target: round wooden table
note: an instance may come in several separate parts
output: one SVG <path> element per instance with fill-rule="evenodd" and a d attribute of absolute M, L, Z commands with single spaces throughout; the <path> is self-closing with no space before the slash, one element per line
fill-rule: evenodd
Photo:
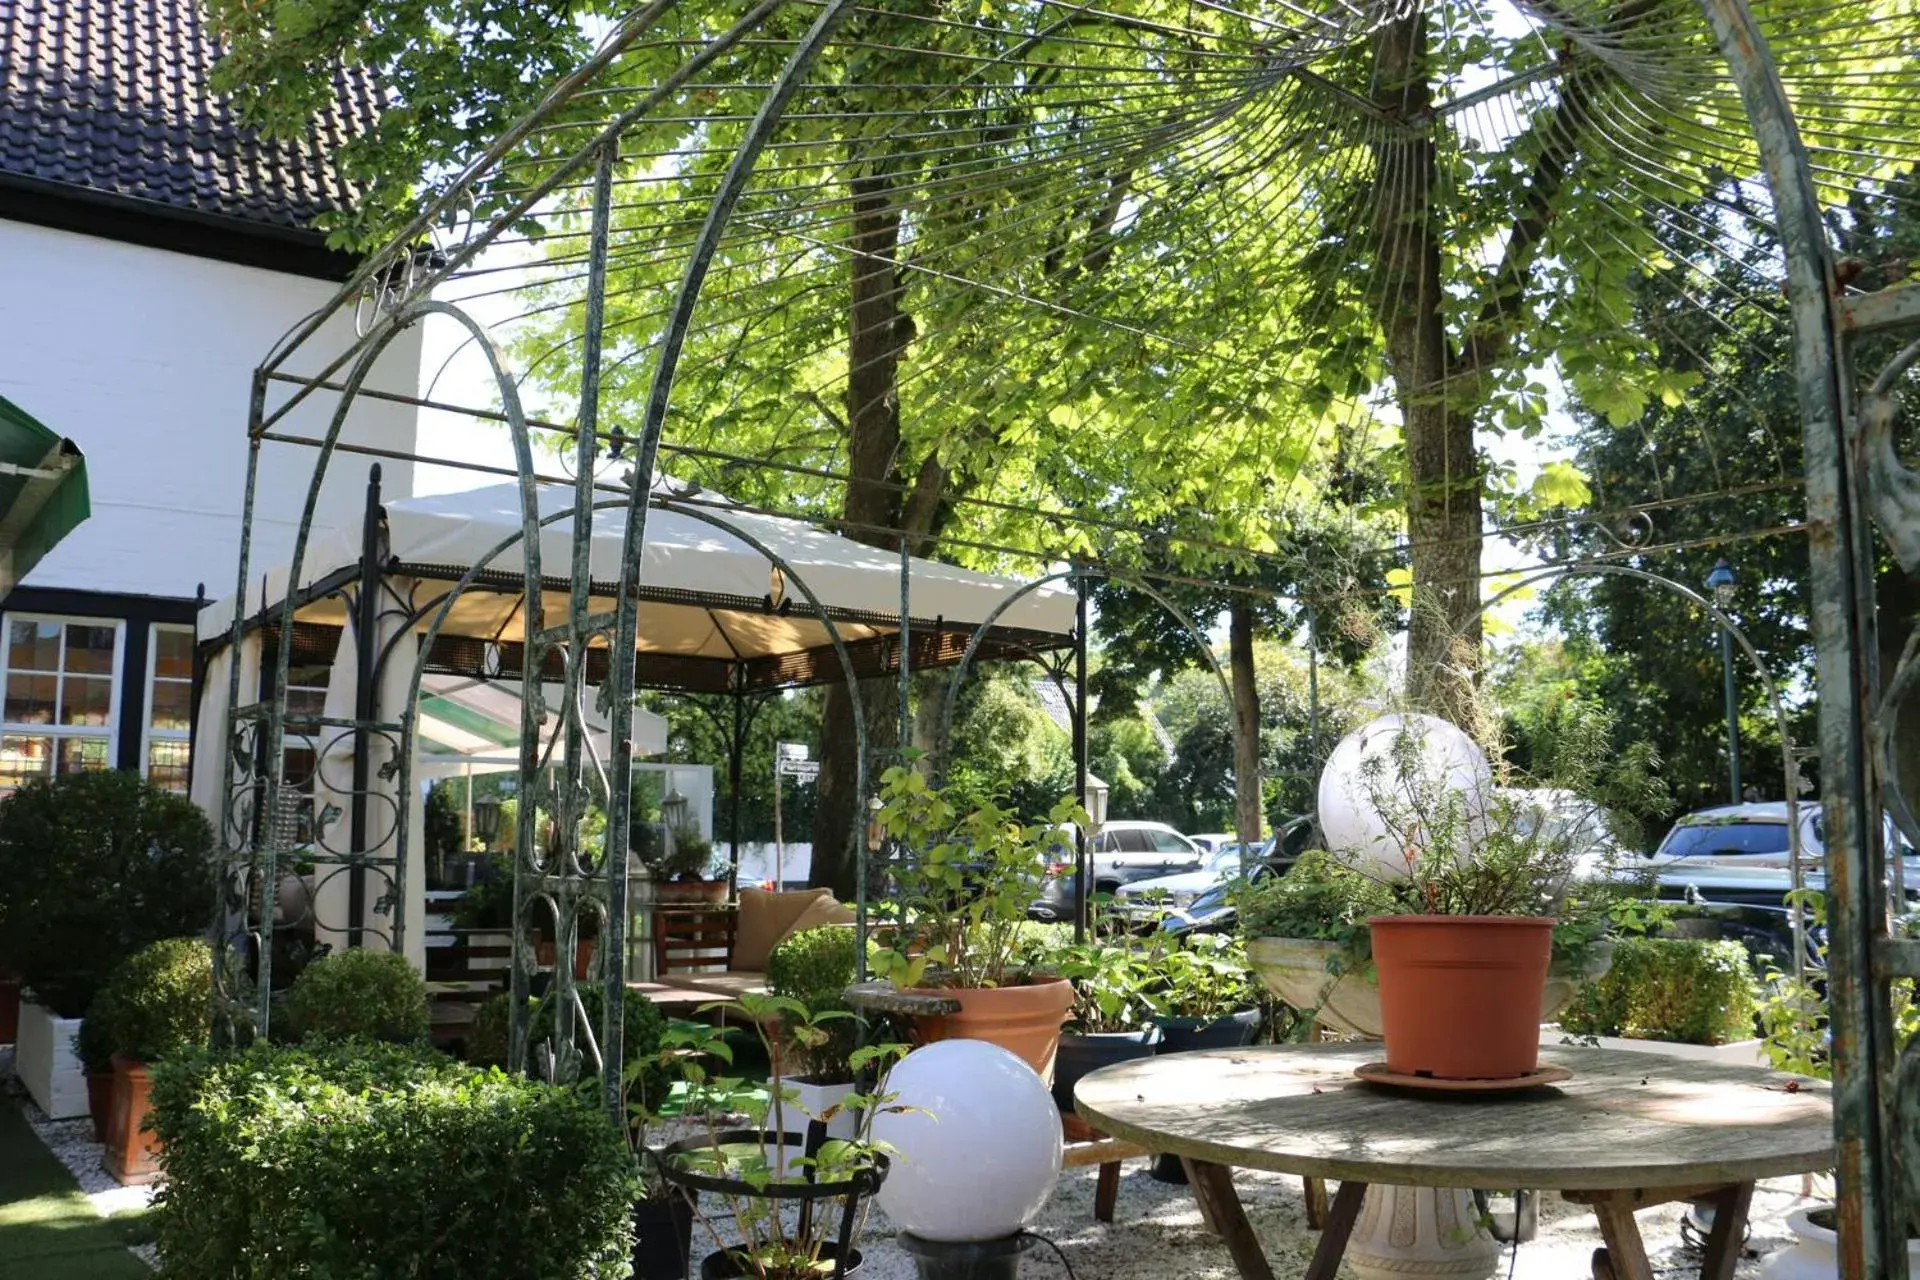
<path fill-rule="evenodd" d="M 1089 1123 L 1114 1136 L 1183 1159 L 1204 1220 L 1226 1243 L 1244 1280 L 1271 1280 L 1272 1272 L 1246 1220 L 1230 1177 L 1235 1166 L 1341 1181 L 1306 1280 L 1331 1280 L 1344 1253 L 1368 1183 L 1438 1187 L 1555 1189 L 1595 1210 L 1606 1246 L 1594 1255 L 1597 1280 L 1652 1280 L 1634 1211 L 1677 1200 L 1713 1200 L 1716 1210 L 1702 1277 L 1727 1280 L 1733 1275 L 1755 1180 L 1825 1169 L 1833 1164 L 1830 1097 L 1826 1083 L 1787 1074 L 1660 1055 L 1568 1047 L 1543 1049 L 1540 1060 L 1574 1072 L 1564 1083 L 1508 1095 L 1428 1094 L 1383 1088 L 1358 1081 L 1353 1069 L 1382 1058 L 1382 1045 L 1364 1043 L 1258 1047 L 1167 1055 L 1103 1068 L 1079 1081 L 1076 1108 Z"/>

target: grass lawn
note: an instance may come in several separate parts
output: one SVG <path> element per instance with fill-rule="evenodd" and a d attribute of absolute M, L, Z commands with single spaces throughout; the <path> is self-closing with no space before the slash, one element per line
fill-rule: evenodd
<path fill-rule="evenodd" d="M 121 1215 L 110 1221 L 99 1216 L 68 1171 L 39 1140 L 15 1105 L 0 1099 L 0 1280 L 146 1280 L 154 1274 L 126 1247 L 132 1233 L 139 1229 L 138 1215 Z"/>

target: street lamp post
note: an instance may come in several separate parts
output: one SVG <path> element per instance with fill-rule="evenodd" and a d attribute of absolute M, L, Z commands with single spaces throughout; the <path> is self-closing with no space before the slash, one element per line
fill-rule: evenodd
<path fill-rule="evenodd" d="M 1730 627 L 1724 624 L 1720 628 L 1729 752 L 1730 784 L 1730 803 L 1737 804 L 1741 802 L 1739 739 L 1733 646 Z M 1715 565 L 1705 581 L 1723 614 L 1730 610 L 1736 590 L 1737 580 L 1727 560 L 1722 558 Z"/>

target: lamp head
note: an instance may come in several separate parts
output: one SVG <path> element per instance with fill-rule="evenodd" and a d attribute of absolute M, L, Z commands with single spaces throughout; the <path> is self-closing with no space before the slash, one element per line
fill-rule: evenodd
<path fill-rule="evenodd" d="M 1110 789 L 1108 784 L 1089 773 L 1087 777 L 1085 790 L 1082 796 L 1082 806 L 1088 815 L 1089 835 L 1097 835 L 1103 827 L 1107 817 L 1107 809 Z"/>
<path fill-rule="evenodd" d="M 501 804 L 495 796 L 474 799 L 471 807 L 475 834 L 484 846 L 491 848 L 499 834 L 501 819 Z"/>
<path fill-rule="evenodd" d="M 1732 603 L 1737 586 L 1737 579 L 1727 560 L 1722 558 L 1715 565 L 1705 580 L 1705 585 L 1712 591 L 1719 606 L 1724 610 Z"/>

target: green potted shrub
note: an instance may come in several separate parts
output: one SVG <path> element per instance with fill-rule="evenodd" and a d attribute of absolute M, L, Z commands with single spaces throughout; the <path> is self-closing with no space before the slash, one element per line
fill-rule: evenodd
<path fill-rule="evenodd" d="M 849 1060 L 853 1072 L 877 1079 L 872 1090 L 850 1095 L 827 1112 L 815 1113 L 796 1102 L 781 1065 L 799 1047 L 818 1044 L 827 1024 L 848 1019 L 840 1010 L 815 1011 L 788 997 L 751 995 L 705 1008 L 756 1029 L 772 1067 L 764 1100 L 749 1111 L 749 1128 L 723 1129 L 715 1112 L 707 1111 L 704 1132 L 664 1147 L 655 1157 L 662 1178 L 690 1194 L 706 1193 L 696 1204 L 696 1216 L 716 1247 L 701 1261 L 701 1280 L 807 1280 L 856 1275 L 862 1262 L 857 1240 L 860 1202 L 878 1190 L 888 1171 L 887 1155 L 870 1139 L 873 1117 L 893 1106 L 884 1089 L 884 1069 L 907 1051 L 903 1045 L 875 1045 L 854 1050 Z M 688 1083 L 699 1090 L 738 1096 L 745 1081 L 709 1072 L 707 1062 L 732 1063 L 731 1048 L 712 1027 L 679 1022 L 668 1032 L 668 1045 L 681 1056 Z M 837 1109 L 851 1110 L 858 1116 L 852 1139 L 828 1139 L 824 1134 Z"/>
<path fill-rule="evenodd" d="M 1023 824 L 1010 812 L 989 801 L 965 813 L 912 769 L 895 765 L 883 775 L 877 819 L 882 832 L 906 850 L 896 871 L 900 920 L 891 947 L 876 953 L 874 971 L 907 993 L 937 994 L 959 1003 L 958 1013 L 916 1017 L 916 1037 L 923 1043 L 951 1037 L 989 1040 L 1015 1053 L 1050 1080 L 1061 1028 L 1074 1002 L 1073 986 L 1055 974 L 1035 972 L 1026 954 L 1025 917 L 1035 886 L 1046 876 L 1052 850 L 1069 842 L 1066 824 L 1086 818 L 1071 799 L 1056 804 L 1046 823 Z"/>
<path fill-rule="evenodd" d="M 778 942 L 770 954 L 766 970 L 769 993 L 800 1002 L 816 1015 L 814 1034 L 778 1045 L 787 1056 L 782 1073 L 794 1099 L 810 1114 L 834 1112 L 826 1130 L 829 1138 L 852 1139 L 857 1116 L 839 1104 L 856 1089 L 853 1056 L 859 1047 L 861 1020 L 845 1001 L 844 991 L 856 978 L 859 939 L 850 926 L 828 925 L 799 931 Z"/>
<path fill-rule="evenodd" d="M 88 1110 L 84 1072 L 71 1047 L 81 1018 L 114 969 L 152 941 L 204 931 L 212 913 L 218 873 L 210 825 L 194 803 L 128 773 L 102 771 L 31 780 L 0 803 L 0 954 L 20 973 L 24 987 L 14 1069 L 38 1105 L 54 1119 L 83 1115 Z"/>
<path fill-rule="evenodd" d="M 1158 953 L 1151 962 L 1157 981 L 1149 987 L 1147 998 L 1154 1010 L 1154 1021 L 1161 1031 L 1160 1053 L 1170 1053 L 1241 1046 L 1251 1042 L 1260 1022 L 1260 991 L 1246 962 L 1244 945 L 1239 939 L 1222 935 L 1193 935 Z"/>
<path fill-rule="evenodd" d="M 111 1049 L 112 1088 L 104 1139 L 104 1167 L 122 1184 L 148 1183 L 158 1175 L 158 1143 L 146 1124 L 151 1107 L 151 1067 L 176 1055 L 203 1046 L 210 1036 L 212 1017 L 212 958 L 209 946 L 199 938 L 174 938 L 153 943 L 122 963 L 96 1000 L 88 1015 L 101 1026 L 97 1033 Z"/>
<path fill-rule="evenodd" d="M 1059 1042 L 1051 1091 L 1071 1139 L 1087 1136 L 1075 1112 L 1073 1089 L 1084 1075 L 1105 1066 L 1153 1055 L 1160 1036 L 1148 990 L 1157 978 L 1145 954 L 1124 936 L 1067 947 L 1055 961 L 1059 975 L 1071 982 L 1075 1000 Z"/>
<path fill-rule="evenodd" d="M 1754 1031 L 1758 1007 L 1756 983 L 1746 948 L 1738 941 L 1675 937 L 1622 937 L 1615 942 L 1611 966 L 1607 973 L 1585 987 L 1560 1015 L 1561 1030 L 1572 1035 L 1593 1038 L 1608 1047 L 1630 1049 L 1641 1046 L 1679 1056 L 1755 1062 L 1762 1052 Z"/>
<path fill-rule="evenodd" d="M 311 965 L 296 979 L 285 1000 L 285 1014 L 293 1034 L 302 1039 L 336 1039 L 353 1037 L 397 1043 L 424 1043 L 431 1027 L 426 985 L 403 955 L 359 947 L 327 955 Z"/>

